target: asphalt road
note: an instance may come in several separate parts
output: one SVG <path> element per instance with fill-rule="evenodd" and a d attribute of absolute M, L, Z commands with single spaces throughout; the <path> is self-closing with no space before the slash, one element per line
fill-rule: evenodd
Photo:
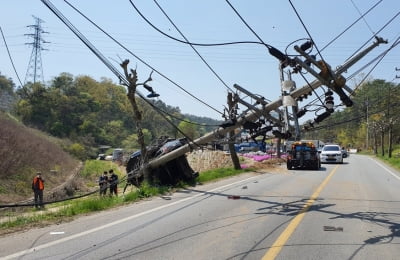
<path fill-rule="evenodd" d="M 201 185 L 175 193 L 163 198 L 155 198 L 112 210 L 80 218 L 72 222 L 28 231 L 0 238 L 0 259 L 187 259 L 364 259 L 400 259 L 400 173 L 366 156 L 352 155 L 342 164 L 323 164 L 319 171 L 293 170 L 286 173 L 272 174 L 268 173 L 248 174 L 205 185 Z"/>

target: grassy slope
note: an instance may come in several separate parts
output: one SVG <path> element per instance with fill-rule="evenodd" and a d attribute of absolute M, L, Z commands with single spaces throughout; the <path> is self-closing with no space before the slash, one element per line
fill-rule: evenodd
<path fill-rule="evenodd" d="M 71 175 L 77 172 L 80 163 L 61 149 L 59 145 L 50 137 L 36 130 L 27 127 L 5 114 L 0 113 L 0 174 L 0 203 L 8 203 L 18 201 L 32 197 L 31 184 L 32 179 L 37 171 L 41 171 L 46 181 L 46 189 L 47 191 L 61 184 Z"/>

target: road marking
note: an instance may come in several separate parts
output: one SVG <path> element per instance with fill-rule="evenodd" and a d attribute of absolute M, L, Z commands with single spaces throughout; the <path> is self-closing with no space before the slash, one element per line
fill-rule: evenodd
<path fill-rule="evenodd" d="M 374 159 L 370 158 L 372 160 L 377 164 L 384 169 L 393 176 L 399 180 L 400 180 L 400 176 L 398 176 L 398 175 L 394 173 L 383 165 Z"/>
<path fill-rule="evenodd" d="M 61 231 L 56 231 L 54 232 L 50 232 L 50 235 L 58 235 L 65 234 L 65 232 Z"/>
<path fill-rule="evenodd" d="M 286 228 L 280 235 L 267 252 L 261 260 L 271 260 L 275 259 L 285 245 L 288 240 L 300 223 L 304 217 L 306 212 L 309 210 L 312 205 L 316 200 L 323 189 L 327 184 L 331 178 L 335 173 L 339 165 L 337 165 L 314 192 L 308 200 L 301 210 L 293 219 Z"/>
<path fill-rule="evenodd" d="M 44 244 L 11 254 L 0 258 L 0 260 L 4 260 L 11 259 L 23 256 L 30 253 L 56 245 L 61 243 L 81 237 L 85 235 L 93 233 L 112 226 L 131 220 L 150 213 L 178 204 L 182 203 L 187 201 L 204 195 L 204 193 L 212 193 L 222 189 L 242 183 L 254 179 L 260 176 L 253 176 L 236 182 L 215 188 L 211 190 L 196 194 L 191 197 L 189 197 L 164 205 L 142 212 L 138 214 L 127 217 L 104 225 L 79 233 L 66 237 Z"/>

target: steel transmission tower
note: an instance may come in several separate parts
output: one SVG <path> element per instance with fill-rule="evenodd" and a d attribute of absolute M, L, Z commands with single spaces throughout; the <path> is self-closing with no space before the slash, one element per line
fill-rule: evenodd
<path fill-rule="evenodd" d="M 34 30 L 34 33 L 26 34 L 25 35 L 32 38 L 34 42 L 26 43 L 28 45 L 33 45 L 30 59 L 25 77 L 24 83 L 31 82 L 35 83 L 38 82 L 44 83 L 43 70 L 42 66 L 41 51 L 44 50 L 48 50 L 43 48 L 43 44 L 48 43 L 42 37 L 42 33 L 48 33 L 43 30 L 41 25 L 44 21 L 37 17 L 33 16 L 35 20 L 35 24 L 26 26 Z"/>

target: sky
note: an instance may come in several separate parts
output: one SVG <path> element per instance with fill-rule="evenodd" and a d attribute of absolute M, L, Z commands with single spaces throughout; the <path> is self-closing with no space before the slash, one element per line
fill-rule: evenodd
<path fill-rule="evenodd" d="M 200 1 L 172 0 L 143 1 L 135 0 L 95 0 L 77 1 L 48 0 L 122 73 L 119 65 L 122 60 L 130 59 L 129 67 L 137 70 L 139 82 L 145 81 L 153 70 L 151 86 L 160 95 L 159 99 L 171 106 L 179 107 L 182 113 L 197 115 L 221 120 L 227 101 L 227 92 L 236 90 L 232 85 L 237 84 L 257 95 L 273 101 L 281 97 L 281 85 L 278 59 L 269 54 L 267 48 L 260 44 L 241 44 L 218 46 L 194 47 L 204 60 L 198 56 L 191 46 L 166 37 L 149 25 L 134 9 L 132 3 L 158 29 L 171 36 L 184 40 L 182 36 L 170 22 L 171 20 L 188 41 L 198 43 L 218 43 L 244 41 L 260 42 L 259 37 L 265 43 L 289 55 L 297 55 L 293 45 L 300 45 L 310 38 L 316 43 L 310 54 L 316 54 L 318 59 L 322 58 L 334 68 L 340 66 L 355 52 L 365 44 L 371 45 L 374 34 L 388 40 L 388 44 L 380 45 L 342 75 L 348 79 L 347 85 L 352 88 L 369 72 L 369 77 L 399 83 L 400 72 L 395 69 L 400 67 L 400 48 L 396 45 L 377 63 L 364 67 L 391 47 L 400 35 L 400 0 L 340 0 L 332 1 L 310 0 L 254 0 L 250 1 L 230 0 L 204 0 Z M 74 76 L 87 75 L 97 80 L 107 78 L 118 84 L 118 79 L 68 28 L 41 0 L 2 0 L 0 22 L 1 28 L 19 77 L 24 82 L 32 51 L 32 39 L 26 35 L 34 32 L 29 25 L 35 24 L 35 16 L 42 20 L 43 38 L 47 43 L 42 44 L 41 56 L 44 80 L 48 83 L 63 72 L 68 72 Z M 20 85 L 11 63 L 4 41 L 0 39 L 0 73 L 13 80 L 16 85 Z M 115 42 L 80 15 L 70 5 L 76 8 L 120 43 Z M 303 87 L 307 82 L 298 74 L 292 74 L 297 87 Z M 228 3 L 233 6 L 254 32 L 247 27 Z M 305 74 L 307 81 L 315 80 L 311 74 Z M 253 103 L 245 94 L 239 93 L 240 97 Z M 358 18 L 375 5 L 373 9 L 361 19 Z M 139 88 L 142 93 L 147 94 L 146 90 Z M 309 111 L 308 117 L 316 116 Z M 335 102 L 340 103 L 337 96 Z M 239 113 L 246 108 L 241 107 Z"/>

